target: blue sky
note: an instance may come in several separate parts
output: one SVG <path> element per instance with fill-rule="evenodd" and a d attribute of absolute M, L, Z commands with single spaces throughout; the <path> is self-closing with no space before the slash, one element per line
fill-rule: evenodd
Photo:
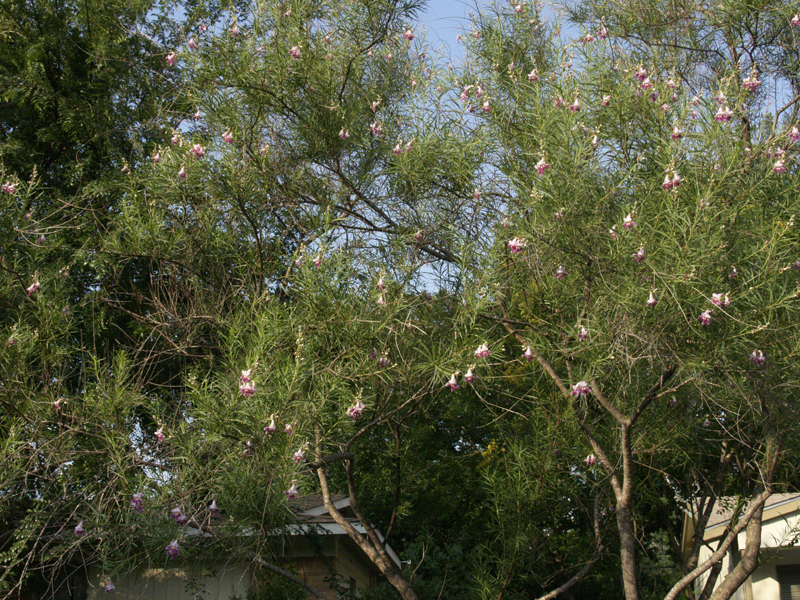
<path fill-rule="evenodd" d="M 461 56 L 461 47 L 456 40 L 456 36 L 465 29 L 470 10 L 475 11 L 475 3 L 471 0 L 429 0 L 427 9 L 420 19 L 420 23 L 425 25 L 428 30 L 427 40 L 434 49 L 438 50 L 441 44 L 444 43 L 444 53 L 454 58 Z"/>

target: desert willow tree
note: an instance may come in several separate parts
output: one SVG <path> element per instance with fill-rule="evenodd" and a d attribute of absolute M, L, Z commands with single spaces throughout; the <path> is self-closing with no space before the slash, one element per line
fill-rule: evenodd
<path fill-rule="evenodd" d="M 461 99 L 491 127 L 491 160 L 513 187 L 502 206 L 506 220 L 495 239 L 494 266 L 473 281 L 473 311 L 506 335 L 492 353 L 529 364 L 526 371 L 496 372 L 512 378 L 505 388 L 516 416 L 527 402 L 532 423 L 551 422 L 550 430 L 581 431 L 584 448 L 569 449 L 572 465 L 556 467 L 552 453 L 564 453 L 557 436 L 518 443 L 520 459 L 530 458 L 584 485 L 585 519 L 573 521 L 596 539 L 542 597 L 551 599 L 588 576 L 610 551 L 619 557 L 620 582 L 627 600 L 642 598 L 640 554 L 653 531 L 690 510 L 698 521 L 698 538 L 678 580 L 660 589 L 671 600 L 705 576 L 696 593 L 715 599 L 729 598 L 758 564 L 762 504 L 771 493 L 794 485 L 788 476 L 797 459 L 796 355 L 800 270 L 797 159 L 800 132 L 788 109 L 770 114 L 764 106 L 786 107 L 779 73 L 726 58 L 757 55 L 720 49 L 735 18 L 725 5 L 682 7 L 709 28 L 696 51 L 722 55 L 712 71 L 698 62 L 696 72 L 678 72 L 676 54 L 663 59 L 660 41 L 691 35 L 689 26 L 673 31 L 667 19 L 650 46 L 618 39 L 631 33 L 622 19 L 588 22 L 577 40 L 557 35 L 559 25 L 544 22 L 537 6 L 500 4 L 479 14 L 464 38 L 469 48 Z M 716 497 L 736 496 L 744 503 L 708 561 L 697 564 L 702 532 Z M 791 6 L 771 2 L 749 17 L 768 21 L 778 39 L 798 44 Z M 513 571 L 487 569 L 486 597 L 513 591 Z M 743 531 L 742 559 L 722 578 L 719 561 Z M 647 520 L 654 497 L 666 507 L 659 525 Z M 682 12 L 676 28 L 692 19 Z M 552 528 L 529 533 L 546 538 Z M 547 497 L 528 494 L 546 507 Z M 511 483 L 497 490 L 521 489 Z"/>
<path fill-rule="evenodd" d="M 25 371 L 23 356 L 34 351 L 21 332 L 4 358 L 15 381 L 15 412 L 7 416 L 3 489 L 24 508 L 15 515 L 5 558 L 13 567 L 13 588 L 35 569 L 53 581 L 92 566 L 98 583 L 110 586 L 123 575 L 144 566 L 231 556 L 254 562 L 319 594 L 280 566 L 281 534 L 292 520 L 286 499 L 320 489 L 330 512 L 406 599 L 416 597 L 359 507 L 355 493 L 356 459 L 367 433 L 378 437 L 436 401 L 453 369 L 462 341 L 439 331 L 459 305 L 449 298 L 463 256 L 458 242 L 465 230 L 479 236 L 486 208 L 471 186 L 480 153 L 441 124 L 435 73 L 439 66 L 409 25 L 420 7 L 416 2 L 375 1 L 257 3 L 237 6 L 186 34 L 181 44 L 160 58 L 188 83 L 164 117 L 164 144 L 143 147 L 144 160 L 120 164 L 120 206 L 94 224 L 98 246 L 85 256 L 95 274 L 91 284 L 101 318 L 119 318 L 119 344 L 128 350 L 94 359 L 90 347 L 80 358 L 87 372 L 80 386 L 54 391 Z M 29 287 L 23 306 L 54 329 L 69 312 L 70 288 L 54 274 Z M 367 532 L 357 532 L 332 504 L 331 495 L 340 483 Z M 435 300 L 423 292 L 427 288 L 442 288 Z"/>

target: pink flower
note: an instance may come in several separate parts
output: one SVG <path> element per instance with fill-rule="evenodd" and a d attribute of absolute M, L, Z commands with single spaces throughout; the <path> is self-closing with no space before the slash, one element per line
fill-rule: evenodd
<path fill-rule="evenodd" d="M 632 228 L 637 226 L 636 222 L 633 219 L 631 214 L 630 213 L 624 218 L 623 223 L 623 227 L 629 232 Z"/>
<path fill-rule="evenodd" d="M 612 226 L 612 227 L 609 231 L 609 233 L 613 240 L 618 240 L 618 237 L 616 231 L 616 224 Z"/>
<path fill-rule="evenodd" d="M 711 301 L 713 305 L 727 307 L 731 304 L 727 294 L 717 293 L 713 293 L 711 297 Z"/>
<path fill-rule="evenodd" d="M 37 294 L 41 287 L 41 285 L 38 280 L 37 280 L 27 288 L 26 287 L 26 292 L 29 297 L 33 297 Z"/>
<path fill-rule="evenodd" d="M 45 235 L 43 234 L 41 234 L 37 239 L 37 243 L 38 245 L 42 245 L 45 243 L 46 239 Z"/>
<path fill-rule="evenodd" d="M 596 458 L 594 454 L 589 454 L 583 461 L 586 465 L 587 467 L 591 467 L 596 464 Z"/>
<path fill-rule="evenodd" d="M 192 50 L 197 50 L 199 47 L 194 37 L 193 37 L 188 40 L 188 47 Z"/>
<path fill-rule="evenodd" d="M 766 358 L 764 354 L 761 350 L 754 350 L 749 357 L 752 362 L 758 367 L 762 367 L 766 362 Z"/>
<path fill-rule="evenodd" d="M 582 44 L 590 43 L 594 41 L 594 38 L 591 33 L 587 32 L 587 33 L 582 39 Z"/>
<path fill-rule="evenodd" d="M 732 269 L 731 273 L 727 276 L 731 279 L 734 279 L 738 277 L 738 271 L 735 265 Z"/>
<path fill-rule="evenodd" d="M 454 391 L 460 388 L 457 382 L 456 375 L 454 372 L 451 376 L 450 380 L 445 384 L 445 386 L 450 388 L 451 391 Z"/>
<path fill-rule="evenodd" d="M 702 325 L 706 325 L 704 326 L 710 325 L 711 321 L 711 314 L 709 310 L 705 311 L 699 315 L 698 319 Z"/>
<path fill-rule="evenodd" d="M 524 346 L 523 359 L 524 357 L 527 363 L 528 362 L 535 358 L 534 354 L 530 346 Z"/>
<path fill-rule="evenodd" d="M 155 163 L 160 163 L 161 161 L 160 153 L 156 153 L 155 155 L 151 157 L 152 162 Z"/>
<path fill-rule="evenodd" d="M 108 593 L 116 588 L 115 587 L 115 586 L 113 582 L 114 581 L 108 580 L 104 587 L 105 592 Z"/>
<path fill-rule="evenodd" d="M 169 516 L 170 519 L 176 522 L 184 516 L 184 515 L 181 508 L 180 507 L 176 507 L 172 509 L 171 510 Z"/>
<path fill-rule="evenodd" d="M 376 121 L 372 123 L 371 122 L 370 128 L 372 135 L 377 136 L 381 135 L 383 132 L 383 128 L 381 124 Z"/>
<path fill-rule="evenodd" d="M 784 165 L 784 161 L 782 159 L 778 159 L 775 163 L 772 169 L 772 171 L 778 174 L 782 173 L 786 171 L 786 169 Z"/>
<path fill-rule="evenodd" d="M 487 100 L 483 103 L 482 107 L 482 111 L 485 113 L 486 113 L 490 112 L 491 108 L 490 105 L 489 100 Z"/>
<path fill-rule="evenodd" d="M 175 133 L 171 138 L 171 141 L 172 145 L 177 145 L 181 142 L 181 138 L 179 134 Z"/>
<path fill-rule="evenodd" d="M 413 40 L 415 36 L 413 32 L 410 28 L 403 33 L 403 37 L 407 40 L 409 41 Z"/>
<path fill-rule="evenodd" d="M 420 228 L 414 235 L 414 239 L 417 241 L 422 241 L 422 240 L 424 236 L 422 231 Z"/>
<path fill-rule="evenodd" d="M 472 195 L 473 199 L 477 200 L 481 199 L 482 194 L 479 188 L 475 188 L 473 191 Z"/>
<path fill-rule="evenodd" d="M 677 87 L 677 85 L 673 78 L 670 78 L 666 83 L 666 87 L 669 89 L 673 89 Z"/>
<path fill-rule="evenodd" d="M 788 135 L 790 140 L 794 142 L 800 141 L 800 131 L 797 126 L 794 126 L 791 131 Z M 5 190 L 5 185 L 4 187 L 4 192 Z"/>
<path fill-rule="evenodd" d="M 233 143 L 234 140 L 232 132 L 228 128 L 222 135 L 224 142 L 229 144 Z"/>
<path fill-rule="evenodd" d="M 681 177 L 677 172 L 673 172 L 673 177 L 671 183 L 671 187 L 675 188 L 681 185 L 682 181 Z"/>
<path fill-rule="evenodd" d="M 640 82 L 644 81 L 647 76 L 647 72 L 641 65 L 635 74 L 635 75 L 639 80 Z"/>
<path fill-rule="evenodd" d="M 347 409 L 346 416 L 351 418 L 355 421 L 361 416 L 365 407 L 361 400 L 357 400 L 355 404 Z"/>
<path fill-rule="evenodd" d="M 646 90 L 652 88 L 653 86 L 652 82 L 651 82 L 649 77 L 646 77 L 642 82 L 642 89 Z"/>
<path fill-rule="evenodd" d="M 608 32 L 606 28 L 605 27 L 601 27 L 601 28 L 598 32 L 598 38 L 602 40 L 606 39 L 608 36 Z"/>
<path fill-rule="evenodd" d="M 381 276 L 378 281 L 376 285 L 377 289 L 382 292 L 386 290 L 386 286 L 384 282 L 383 277 Z"/>
<path fill-rule="evenodd" d="M 761 82 L 757 78 L 756 74 L 751 74 L 748 78 L 743 81 L 742 86 L 745 89 L 752 92 L 756 90 L 760 86 Z"/>
<path fill-rule="evenodd" d="M 598 136 L 596 135 L 594 135 L 591 143 L 594 149 L 598 147 Z"/>
<path fill-rule="evenodd" d="M 166 56 L 165 59 L 169 66 L 173 66 L 176 64 L 177 60 L 177 55 L 173 52 L 172 52 Z"/>
<path fill-rule="evenodd" d="M 264 432 L 268 435 L 270 435 L 276 431 L 276 427 L 275 423 L 274 418 L 271 418 L 271 420 L 269 424 L 263 428 Z"/>
<path fill-rule="evenodd" d="M 555 277 L 560 280 L 561 280 L 567 275 L 567 271 L 565 270 L 563 266 L 559 266 L 555 273 Z"/>
<path fill-rule="evenodd" d="M 580 110 L 580 104 L 578 98 L 575 98 L 574 102 L 569 106 L 569 110 L 573 113 L 579 112 Z"/>
<path fill-rule="evenodd" d="M 83 526 L 83 522 L 82 520 L 75 526 L 74 530 L 74 534 L 77 536 L 81 536 L 85 535 L 86 532 Z"/>
<path fill-rule="evenodd" d="M 646 306 L 648 307 L 652 307 L 656 306 L 658 302 L 656 298 L 654 296 L 652 292 L 650 292 L 648 300 L 646 302 Z"/>
<path fill-rule="evenodd" d="M 305 461 L 305 457 L 304 454 L 303 449 L 301 446 L 293 455 L 293 460 L 298 464 Z"/>
<path fill-rule="evenodd" d="M 727 105 L 724 108 L 720 107 L 714 117 L 714 120 L 718 122 L 727 122 L 731 120 L 733 112 Z"/>
<path fill-rule="evenodd" d="M 553 103 L 556 108 L 564 108 L 566 105 L 565 101 L 562 96 L 559 95 L 552 100 Z"/>
<path fill-rule="evenodd" d="M 381 293 L 376 301 L 376 305 L 377 305 L 382 307 L 387 305 L 387 302 L 384 294 L 382 293 Z"/>
<path fill-rule="evenodd" d="M 478 358 L 484 358 L 490 356 L 491 352 L 487 344 L 484 343 L 478 347 L 474 353 L 474 356 Z"/>
<path fill-rule="evenodd" d="M 287 435 L 292 435 L 294 431 L 293 430 L 293 426 L 290 422 L 285 425 L 284 433 Z"/>
<path fill-rule="evenodd" d="M 385 356 L 381 356 L 378 360 L 378 364 L 380 368 L 384 368 L 388 366 L 389 365 L 389 361 L 388 356 L 384 355 Z"/>
<path fill-rule="evenodd" d="M 255 393 L 257 391 L 254 382 L 250 381 L 243 383 L 240 387 L 240 393 L 245 397 L 252 397 Z"/>
<path fill-rule="evenodd" d="M 221 512 L 216 503 L 215 499 L 214 499 L 209 507 L 209 511 L 213 514 L 217 514 Z"/>
<path fill-rule="evenodd" d="M 243 370 L 242 369 L 240 378 L 242 384 L 248 383 L 252 381 L 250 377 L 251 376 L 252 368 L 247 370 Z"/>
<path fill-rule="evenodd" d="M 637 263 L 639 263 L 643 260 L 645 256 L 645 252 L 643 247 L 641 247 L 638 251 L 633 254 L 633 258 L 635 259 Z"/>
<path fill-rule="evenodd" d="M 316 268 L 320 267 L 323 260 L 322 254 L 318 253 L 315 257 L 313 261 L 314 264 Z"/>
<path fill-rule="evenodd" d="M 528 81 L 531 82 L 535 82 L 539 80 L 539 75 L 536 68 L 533 68 L 531 72 L 528 75 Z"/>
<path fill-rule="evenodd" d="M 672 140 L 678 140 L 682 138 L 683 131 L 684 130 L 680 129 L 676 124 L 673 129 L 673 133 L 670 136 Z"/>
<path fill-rule="evenodd" d="M 602 98 L 601 105 L 603 106 L 607 106 L 610 104 L 611 96 L 609 95 L 604 95 Z"/>
<path fill-rule="evenodd" d="M 192 118 L 195 120 L 199 120 L 202 118 L 202 114 L 199 108 L 198 108 L 196 112 L 194 114 Z"/>
<path fill-rule="evenodd" d="M 299 493 L 294 482 L 293 481 L 291 486 L 285 493 L 287 497 L 287 500 L 291 500 L 297 498 L 299 495 Z"/>
<path fill-rule="evenodd" d="M 349 131 L 344 128 L 342 128 L 339 133 L 339 135 L 340 139 L 345 140 L 351 137 Z"/>
<path fill-rule="evenodd" d="M 199 144 L 194 144 L 190 150 L 193 155 L 197 158 L 202 158 L 205 154 L 205 150 L 203 146 Z"/>
<path fill-rule="evenodd" d="M 400 138 L 397 143 L 395 147 L 393 148 L 392 153 L 395 155 L 399 155 L 402 151 L 402 144 L 403 142 Z"/>
<path fill-rule="evenodd" d="M 578 335 L 578 341 L 581 342 L 585 340 L 588 336 L 588 332 L 585 328 L 585 327 L 581 326 L 581 329 Z"/>
<path fill-rule="evenodd" d="M 180 548 L 177 540 L 173 540 L 166 548 L 167 555 L 170 560 L 177 559 L 180 555 Z"/>
<path fill-rule="evenodd" d="M 581 381 L 572 386 L 572 390 L 571 394 L 575 397 L 588 394 L 592 391 L 590 385 L 585 381 Z"/>
<path fill-rule="evenodd" d="M 727 99 L 727 98 L 723 91 L 721 89 L 715 97 L 714 95 L 714 98 L 720 106 L 724 104 Z"/>
<path fill-rule="evenodd" d="M 792 19 L 791 19 L 790 23 L 793 28 L 798 27 L 800 24 L 800 13 L 797 14 L 796 13 Z"/>
<path fill-rule="evenodd" d="M 163 426 L 161 427 L 160 428 L 156 430 L 155 435 L 157 439 L 157 443 L 159 443 L 163 441 L 165 437 Z"/>
<path fill-rule="evenodd" d="M 135 493 L 132 498 L 131 503 L 132 508 L 135 513 L 140 514 L 143 510 L 143 493 Z"/>
<path fill-rule="evenodd" d="M 61 408 L 62 404 L 66 400 L 62 397 L 59 397 L 53 404 L 56 411 L 57 412 L 59 412 Z M 11 338 L 8 342 L 12 342 Z M 11 345 L 15 345 L 12 343 L 8 344 Z"/>
<path fill-rule="evenodd" d="M 179 169 L 178 175 L 180 178 L 185 179 L 187 178 L 187 174 L 185 168 L 185 166 L 181 166 L 180 171 Z"/>
<path fill-rule="evenodd" d="M 290 49 L 289 53 L 291 57 L 295 60 L 298 60 L 301 56 L 301 50 L 298 46 L 294 46 Z"/>
<path fill-rule="evenodd" d="M 563 219 L 564 215 L 564 208 L 563 208 L 554 213 L 554 220 L 556 221 L 560 221 Z"/>
<path fill-rule="evenodd" d="M 538 175 L 542 175 L 547 170 L 551 168 L 551 165 L 544 160 L 542 157 L 535 165 Z"/>
<path fill-rule="evenodd" d="M 464 377 L 464 380 L 466 383 L 471 385 L 475 378 L 471 367 L 470 367 Z"/>
<path fill-rule="evenodd" d="M 16 193 L 17 188 L 15 183 L 11 182 L 5 182 L 2 186 L 2 191 L 3 193 L 12 194 Z"/>
<path fill-rule="evenodd" d="M 238 36 L 240 30 L 236 24 L 234 24 L 229 30 L 230 37 L 233 38 L 237 36 Z"/>
<path fill-rule="evenodd" d="M 523 248 L 526 247 L 526 242 L 518 237 L 516 237 L 508 242 L 508 246 L 512 253 L 519 254 Z"/>
<path fill-rule="evenodd" d="M 518 4 L 514 7 L 516 15 L 521 13 L 523 8 L 521 4 Z"/>
<path fill-rule="evenodd" d="M 697 95 L 695 95 L 692 99 L 690 103 L 692 106 L 696 106 L 699 105 L 700 101 L 700 97 Z"/>

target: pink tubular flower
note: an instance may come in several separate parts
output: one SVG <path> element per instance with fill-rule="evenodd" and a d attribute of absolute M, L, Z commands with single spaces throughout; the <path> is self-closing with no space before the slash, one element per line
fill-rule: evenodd
<path fill-rule="evenodd" d="M 480 189 L 476 187 L 473 191 L 472 195 L 473 199 L 478 200 L 482 199 L 481 198 L 482 194 Z"/>
<path fill-rule="evenodd" d="M 642 89 L 646 90 L 652 88 L 653 86 L 652 82 L 651 82 L 649 77 L 646 77 L 642 82 Z"/>
<path fill-rule="evenodd" d="M 789 139 L 793 142 L 795 142 L 800 141 L 800 131 L 797 126 L 794 126 L 788 135 Z M 4 192 L 5 190 L 5 185 L 4 187 Z"/>
<path fill-rule="evenodd" d="M 624 219 L 623 222 L 623 227 L 629 232 L 632 228 L 637 226 L 636 222 L 633 219 L 632 214 L 629 213 Z"/>
<path fill-rule="evenodd" d="M 656 298 L 654 296 L 652 292 L 650 292 L 648 300 L 646 302 L 646 306 L 648 307 L 652 307 L 656 306 L 658 302 Z"/>
<path fill-rule="evenodd" d="M 86 532 L 83 526 L 83 522 L 82 520 L 75 526 L 74 530 L 74 534 L 77 536 L 81 536 L 85 535 Z"/>
<path fill-rule="evenodd" d="M 115 589 L 115 585 L 112 580 L 108 580 L 104 587 L 105 592 L 108 593 L 113 590 Z"/>
<path fill-rule="evenodd" d="M 571 394 L 575 397 L 588 394 L 592 391 L 590 385 L 585 381 L 581 381 L 572 386 L 572 390 Z"/>
<path fill-rule="evenodd" d="M 197 50 L 199 47 L 194 37 L 193 37 L 188 40 L 188 47 L 192 50 Z"/>
<path fill-rule="evenodd" d="M 555 273 L 555 277 L 560 280 L 561 280 L 567 275 L 567 271 L 565 270 L 563 266 L 559 266 L 556 271 Z"/>
<path fill-rule="evenodd" d="M 229 30 L 230 37 L 232 38 L 237 37 L 240 31 L 238 27 L 238 25 L 234 24 Z"/>
<path fill-rule="evenodd" d="M 412 30 L 411 29 L 407 29 L 403 34 L 403 36 L 406 40 L 410 41 L 414 39 L 414 34 Z"/>
<path fill-rule="evenodd" d="M 482 111 L 485 113 L 489 113 L 491 109 L 491 107 L 488 99 L 486 100 L 485 100 L 482 106 Z"/>
<path fill-rule="evenodd" d="M 156 439 L 157 439 L 157 443 L 159 443 L 163 441 L 165 437 L 164 430 L 163 426 L 158 428 L 155 433 Z"/>
<path fill-rule="evenodd" d="M 27 288 L 26 289 L 26 294 L 30 297 L 35 297 L 39 290 L 40 290 L 41 286 L 40 282 L 37 280 Z"/>
<path fill-rule="evenodd" d="M 585 327 L 581 326 L 581 329 L 577 337 L 578 337 L 578 341 L 581 342 L 585 340 L 588 336 L 588 332 L 585 328 Z"/>
<path fill-rule="evenodd" d="M 635 75 L 638 79 L 640 82 L 644 81 L 647 76 L 647 72 L 641 65 L 637 71 L 636 71 Z"/>
<path fill-rule="evenodd" d="M 487 344 L 484 343 L 478 347 L 474 353 L 475 358 L 484 358 L 490 356 L 491 352 Z"/>
<path fill-rule="evenodd" d="M 414 239 L 417 241 L 422 241 L 424 236 L 423 232 L 420 228 L 414 235 Z"/>
<path fill-rule="evenodd" d="M 531 72 L 528 75 L 528 81 L 531 82 L 535 82 L 539 80 L 539 75 L 536 68 L 533 68 Z"/>
<path fill-rule="evenodd" d="M 151 157 L 152 162 L 155 163 L 160 163 L 161 161 L 160 153 L 157 152 L 154 156 Z"/>
<path fill-rule="evenodd" d="M 752 362 L 758 367 L 762 367 L 766 362 L 766 358 L 764 354 L 761 350 L 754 350 L 749 357 Z"/>
<path fill-rule="evenodd" d="M 604 107 L 609 105 L 610 104 L 611 96 L 609 95 L 604 95 L 602 98 L 601 105 L 604 106 Z"/>
<path fill-rule="evenodd" d="M 525 358 L 526 362 L 530 362 L 533 358 L 535 358 L 534 354 L 530 346 L 524 346 L 523 358 Z"/>
<path fill-rule="evenodd" d="M 382 276 L 380 276 L 378 281 L 376 285 L 377 289 L 382 292 L 383 292 L 387 289 L 384 281 Z"/>
<path fill-rule="evenodd" d="M 267 426 L 264 427 L 264 432 L 268 435 L 270 435 L 276 431 L 276 427 L 275 422 L 273 417 L 270 422 Z"/>
<path fill-rule="evenodd" d="M 347 409 L 346 415 L 355 421 L 360 418 L 365 408 L 365 406 L 361 400 L 357 400 L 355 404 Z"/>
<path fill-rule="evenodd" d="M 293 455 L 293 459 L 297 464 L 304 462 L 305 460 L 304 452 L 302 447 L 300 447 Z"/>
<path fill-rule="evenodd" d="M 743 81 L 742 86 L 745 89 L 752 92 L 756 90 L 760 86 L 761 82 L 757 77 L 755 73 L 753 73 L 747 78 Z"/>
<path fill-rule="evenodd" d="M 216 503 L 215 498 L 209 506 L 209 511 L 213 514 L 217 514 L 221 512 Z"/>
<path fill-rule="evenodd" d="M 287 423 L 284 429 L 284 433 L 287 435 L 292 435 L 294 431 L 293 430 L 293 426 L 291 423 Z"/>
<path fill-rule="evenodd" d="M 633 254 L 633 258 L 635 259 L 637 263 L 639 263 L 643 260 L 645 256 L 645 252 L 643 247 L 641 247 L 638 251 Z"/>
<path fill-rule="evenodd" d="M 228 128 L 222 135 L 224 142 L 229 144 L 233 143 L 234 140 L 232 132 Z"/>
<path fill-rule="evenodd" d="M 608 33 L 607 29 L 603 25 L 598 32 L 598 38 L 602 40 L 606 39 L 608 37 Z"/>
<path fill-rule="evenodd" d="M 717 293 L 713 293 L 711 297 L 711 303 L 717 306 L 728 307 L 730 304 L 730 300 L 727 294 Z"/>
<path fill-rule="evenodd" d="M 170 510 L 169 518 L 177 523 L 184 515 L 183 511 L 180 507 L 176 507 Z"/>
<path fill-rule="evenodd" d="M 180 135 L 176 133 L 171 137 L 171 141 L 172 145 L 179 145 L 180 142 L 181 144 L 181 139 Z"/>
<path fill-rule="evenodd" d="M 350 138 L 350 134 L 349 131 L 344 128 L 342 128 L 339 133 L 339 138 L 343 140 Z"/>
<path fill-rule="evenodd" d="M 167 555 L 170 560 L 174 560 L 180 556 L 180 548 L 177 540 L 173 540 L 166 548 Z"/>
<path fill-rule="evenodd" d="M 773 166 L 772 171 L 773 172 L 779 174 L 780 174 L 786 171 L 786 169 L 784 165 L 784 161 L 782 159 L 778 159 Z"/>
<path fill-rule="evenodd" d="M 251 382 L 251 377 L 252 367 L 251 369 L 243 370 L 242 369 L 240 379 L 243 384 Z"/>
<path fill-rule="evenodd" d="M 16 193 L 17 188 L 15 183 L 11 182 L 5 182 L 2 186 L 2 191 L 3 193 L 12 194 Z"/>
<path fill-rule="evenodd" d="M 445 386 L 450 388 L 451 391 L 454 391 L 460 388 L 457 382 L 456 375 L 454 372 L 451 376 L 450 380 L 445 384 Z"/>
<path fill-rule="evenodd" d="M 583 461 L 586 465 L 587 467 L 591 467 L 596 464 L 596 458 L 594 454 L 589 454 Z"/>
<path fill-rule="evenodd" d="M 464 380 L 466 383 L 471 385 L 475 378 L 471 367 L 470 367 L 464 377 Z"/>
<path fill-rule="evenodd" d="M 797 14 L 796 13 L 792 19 L 791 19 L 790 23 L 793 28 L 800 26 L 800 13 Z"/>
<path fill-rule="evenodd" d="M 240 393 L 245 397 L 252 397 L 255 393 L 257 391 L 254 382 L 250 381 L 243 383 L 240 387 Z"/>
<path fill-rule="evenodd" d="M 526 242 L 518 237 L 516 237 L 508 242 L 508 246 L 512 253 L 519 254 L 523 248 L 526 247 Z"/>
<path fill-rule="evenodd" d="M 724 108 L 720 107 L 714 117 L 714 120 L 718 122 L 727 122 L 731 120 L 733 112 L 727 105 Z"/>
<path fill-rule="evenodd" d="M 203 146 L 199 144 L 194 144 L 191 149 L 190 152 L 197 158 L 201 158 L 205 156 L 205 150 Z"/>
<path fill-rule="evenodd" d="M 580 103 L 577 97 L 574 101 L 569 107 L 569 110 L 573 113 L 579 112 L 580 110 Z"/>
<path fill-rule="evenodd" d="M 403 142 L 400 138 L 397 143 L 395 147 L 393 148 L 392 153 L 396 156 L 402 153 L 402 144 Z"/>
<path fill-rule="evenodd" d="M 377 136 L 381 135 L 383 132 L 383 128 L 381 124 L 376 121 L 370 124 L 371 135 Z"/>
<path fill-rule="evenodd" d="M 287 497 L 287 500 L 291 500 L 296 498 L 300 495 L 299 494 L 294 481 L 291 486 L 285 493 Z"/>
<path fill-rule="evenodd" d="M 680 129 L 676 124 L 673 129 L 673 133 L 670 136 L 672 140 L 678 140 L 682 138 L 683 131 L 684 130 Z"/>
<path fill-rule="evenodd" d="M 699 315 L 698 319 L 702 325 L 708 326 L 711 322 L 711 314 L 709 310 L 706 310 Z"/>
<path fill-rule="evenodd" d="M 185 179 L 187 178 L 187 173 L 185 167 L 186 166 L 181 166 L 180 171 L 179 169 L 178 175 L 180 178 Z"/>
<path fill-rule="evenodd" d="M 166 56 L 165 59 L 169 66 L 173 66 L 176 64 L 177 60 L 177 56 L 175 52 L 172 52 Z"/>
<path fill-rule="evenodd" d="M 613 240 L 617 241 L 618 239 L 618 237 L 616 231 L 616 224 L 612 226 L 612 227 L 609 231 L 609 233 Z"/>
<path fill-rule="evenodd" d="M 682 179 L 680 175 L 675 171 L 673 171 L 673 177 L 671 183 L 672 188 L 676 188 L 681 185 L 682 181 Z"/>
<path fill-rule="evenodd" d="M 738 271 L 736 267 L 737 266 L 733 266 L 731 272 L 728 276 L 730 279 L 734 279 L 738 277 Z"/>
<path fill-rule="evenodd" d="M 672 77 L 666 83 L 666 87 L 671 90 L 676 88 L 677 84 Z"/>
<path fill-rule="evenodd" d="M 322 254 L 318 253 L 315 257 L 313 261 L 314 264 L 316 268 L 320 267 L 323 260 Z"/>
<path fill-rule="evenodd" d="M 131 503 L 132 508 L 135 513 L 140 514 L 144 510 L 143 505 L 143 493 L 135 493 L 132 498 Z"/>
<path fill-rule="evenodd" d="M 538 175 L 542 175 L 547 170 L 551 168 L 551 165 L 544 160 L 542 157 L 535 165 Z"/>
<path fill-rule="evenodd" d="M 594 41 L 594 37 L 590 32 L 586 32 L 588 33 L 582 38 L 582 44 L 590 43 Z"/>
<path fill-rule="evenodd" d="M 301 56 L 301 50 L 298 46 L 294 46 L 290 49 L 289 53 L 291 57 L 295 60 L 298 60 Z"/>
<path fill-rule="evenodd" d="M 202 114 L 200 109 L 198 108 L 194 114 L 192 118 L 195 120 L 199 120 L 202 118 Z"/>

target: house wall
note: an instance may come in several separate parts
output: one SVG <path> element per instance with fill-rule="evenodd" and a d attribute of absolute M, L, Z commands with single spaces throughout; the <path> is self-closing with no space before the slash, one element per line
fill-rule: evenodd
<path fill-rule="evenodd" d="M 794 511 L 768 520 L 762 524 L 762 536 L 759 566 L 746 583 L 732 596 L 732 600 L 780 600 L 779 587 L 777 580 L 775 567 L 779 565 L 800 564 L 800 546 L 796 543 L 792 546 L 795 537 L 800 531 L 800 514 Z M 738 557 L 731 561 L 732 553 L 728 552 L 725 556 L 717 584 L 735 567 Z M 709 541 L 711 548 L 704 546 L 700 553 L 700 563 L 709 558 L 718 543 L 718 539 Z M 746 542 L 746 532 L 739 533 L 737 542 L 740 549 L 744 549 Z M 707 579 L 704 575 L 700 580 L 700 590 Z"/>
<path fill-rule="evenodd" d="M 210 565 L 188 565 L 176 568 L 147 568 L 114 580 L 115 588 L 113 595 L 106 595 L 104 588 L 105 579 L 100 569 L 91 569 L 89 575 L 88 600 L 156 600 L 227 600 L 236 595 L 243 599 L 251 582 L 251 575 L 247 565 L 218 563 Z"/>

